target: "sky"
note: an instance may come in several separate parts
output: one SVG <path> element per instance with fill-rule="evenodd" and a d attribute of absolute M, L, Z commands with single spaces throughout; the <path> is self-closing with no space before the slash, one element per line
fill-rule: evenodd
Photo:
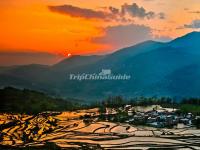
<path fill-rule="evenodd" d="M 200 31 L 200 4 L 199 0 L 120 0 L 35 0 L 0 0 L 0 66 L 27 64 L 34 63 L 53 64 L 66 57 L 76 55 L 94 55 L 111 53 L 121 48 L 129 46 L 148 40 L 155 40 L 165 42 L 193 31 Z"/>

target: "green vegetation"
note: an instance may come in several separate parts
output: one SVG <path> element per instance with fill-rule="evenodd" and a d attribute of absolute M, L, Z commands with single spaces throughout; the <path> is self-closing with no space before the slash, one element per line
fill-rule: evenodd
<path fill-rule="evenodd" d="M 18 113 L 22 113 L 35 114 L 44 111 L 62 111 L 79 109 L 84 107 L 86 107 L 81 104 L 75 99 L 68 99 L 64 100 L 60 98 L 55 98 L 45 95 L 44 93 L 38 92 L 31 90 L 26 89 L 20 90 L 15 88 L 9 87 L 5 88 L 0 90 L 0 101 L 1 103 L 0 108 L 0 112 Z"/>
<path fill-rule="evenodd" d="M 200 118 L 197 118 L 197 119 L 193 121 L 193 122 L 198 129 L 200 129 Z"/>
<path fill-rule="evenodd" d="M 179 105 L 181 106 L 179 107 L 181 111 L 181 112 L 186 113 L 191 112 L 189 113 L 196 114 L 200 114 L 200 105 L 188 104 L 181 104 L 183 105 Z"/>

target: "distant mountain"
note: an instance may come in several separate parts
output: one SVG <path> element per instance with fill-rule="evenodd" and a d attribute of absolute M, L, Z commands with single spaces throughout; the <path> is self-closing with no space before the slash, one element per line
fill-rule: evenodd
<path fill-rule="evenodd" d="M 99 56 L 95 55 L 89 56 L 81 56 L 78 55 L 65 59 L 58 63 L 52 66 L 52 69 L 59 70 L 67 70 L 82 66 L 94 63 L 104 58 L 104 56 Z"/>
<path fill-rule="evenodd" d="M 0 83 L 1 87 L 10 85 L 18 87 L 24 87 L 44 91 L 53 95 L 57 95 L 67 97 L 83 98 L 88 100 L 99 99 L 112 95 L 121 95 L 126 97 L 143 96 L 165 96 L 188 97 L 195 97 L 200 96 L 200 77 L 199 79 L 200 71 L 200 32 L 193 32 L 181 37 L 180 37 L 167 43 L 163 43 L 152 41 L 148 41 L 129 47 L 120 50 L 111 54 L 103 56 L 75 56 L 64 60 L 59 63 L 52 66 L 44 66 L 36 65 L 22 66 L 9 69 L 0 69 Z M 100 73 L 102 69 L 110 69 L 113 74 L 126 74 L 131 75 L 131 79 L 126 81 L 118 80 L 96 80 L 86 81 L 68 80 L 71 73 L 75 74 L 88 73 Z"/>
<path fill-rule="evenodd" d="M 187 52 L 197 53 L 200 54 L 200 49 L 199 51 L 200 45 L 199 38 L 200 34 L 199 36 L 200 33 L 198 32 L 192 32 L 188 34 L 187 34 L 184 36 L 178 38 L 174 40 L 169 43 L 170 46 L 176 48 L 181 48 L 189 50 Z"/>

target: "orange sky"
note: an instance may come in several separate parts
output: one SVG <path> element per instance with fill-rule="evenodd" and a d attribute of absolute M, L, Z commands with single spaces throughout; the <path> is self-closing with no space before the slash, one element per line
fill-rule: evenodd
<path fill-rule="evenodd" d="M 189 25 L 194 20 L 200 19 L 200 13 L 193 13 L 199 11 L 200 5 L 199 0 L 183 0 L 179 1 L 171 0 L 163 1 L 165 0 L 136 0 L 134 1 L 139 7 L 143 7 L 147 12 L 152 10 L 155 14 L 155 17 L 151 19 L 136 17 L 125 16 L 133 21 L 125 22 L 109 18 L 109 20 L 96 18 L 89 18 L 81 16 L 79 17 L 72 15 L 77 15 L 77 13 L 70 12 L 71 14 L 55 12 L 50 10 L 47 6 L 54 6 L 71 5 L 79 8 L 105 12 L 105 7 L 111 6 L 120 9 L 123 4 L 131 5 L 134 2 L 131 0 L 103 0 L 99 1 L 91 0 L 0 0 L 0 52 L 4 51 L 8 52 L 46 52 L 56 54 L 66 54 L 70 53 L 75 54 L 97 54 L 108 53 L 119 48 L 127 46 L 131 43 L 135 44 L 143 39 L 137 39 L 136 41 L 129 39 L 123 43 L 115 43 L 116 39 L 112 39 L 112 33 L 117 31 L 112 30 L 112 27 L 121 25 L 126 26 L 134 24 L 150 28 L 151 37 L 157 39 L 162 39 L 162 37 L 173 38 L 195 30 L 200 30 L 197 28 L 184 28 L 185 24 Z M 161 12 L 165 14 L 165 19 L 160 19 L 156 16 Z M 107 31 L 109 26 L 111 31 Z M 117 32 L 115 36 L 120 35 Z M 100 39 L 101 42 L 96 42 Z M 107 42 L 104 42 L 104 37 Z M 122 32 L 126 29 L 123 28 Z M 127 37 L 121 37 L 122 39 Z"/>

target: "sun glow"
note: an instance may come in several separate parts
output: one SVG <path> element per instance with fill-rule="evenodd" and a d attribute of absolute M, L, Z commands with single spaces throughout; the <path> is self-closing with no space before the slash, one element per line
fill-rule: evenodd
<path fill-rule="evenodd" d="M 73 54 L 69 53 L 68 52 L 67 57 L 71 57 L 72 55 Z"/>

